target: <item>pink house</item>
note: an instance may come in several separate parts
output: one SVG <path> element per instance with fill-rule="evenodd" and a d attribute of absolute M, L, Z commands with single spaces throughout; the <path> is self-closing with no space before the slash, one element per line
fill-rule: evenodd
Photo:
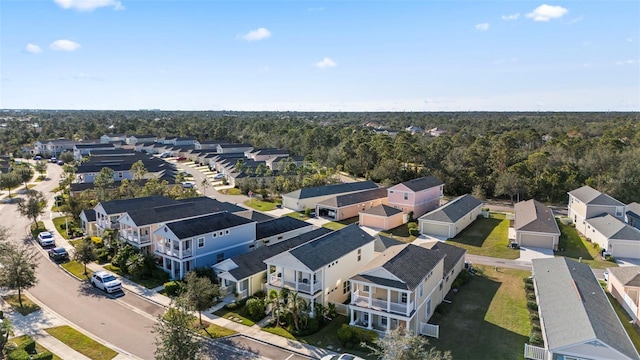
<path fill-rule="evenodd" d="M 406 214 L 413 211 L 413 217 L 417 218 L 428 212 L 437 208 L 440 204 L 440 200 L 443 196 L 443 190 L 444 184 L 439 180 L 432 176 L 427 176 L 421 178 L 415 179 L 398 184 L 389 188 L 387 205 L 401 210 Z"/>

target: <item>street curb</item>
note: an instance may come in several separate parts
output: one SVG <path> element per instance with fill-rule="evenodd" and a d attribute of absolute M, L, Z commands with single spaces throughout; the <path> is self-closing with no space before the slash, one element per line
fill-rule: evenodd
<path fill-rule="evenodd" d="M 315 358 L 311 356 L 295 350 L 293 350 L 290 348 L 284 347 L 280 345 L 270 343 L 264 340 L 259 339 L 248 335 L 242 334 L 238 333 L 240 334 L 233 335 L 224 338 L 228 338 L 235 336 L 242 336 L 250 339 L 257 342 L 274 347 L 276 347 L 282 350 L 293 353 L 294 354 L 305 357 L 306 358 L 313 359 Z M 296 340 L 293 340 L 301 344 L 302 347 L 305 347 L 304 344 Z M 261 327 L 260 331 L 264 331 Z M 279 336 L 279 335 L 272 334 L 272 335 Z M 327 350 L 323 348 L 319 348 L 325 350 Z M 329 352 L 327 353 L 331 353 L 333 352 Z"/>

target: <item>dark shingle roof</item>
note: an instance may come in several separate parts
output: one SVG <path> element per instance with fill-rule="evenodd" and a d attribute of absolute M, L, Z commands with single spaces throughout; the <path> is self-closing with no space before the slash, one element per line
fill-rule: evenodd
<path fill-rule="evenodd" d="M 389 217 L 390 216 L 395 215 L 402 212 L 401 210 L 382 204 L 380 205 L 379 205 L 362 212 L 361 213 L 372 215 Z"/>
<path fill-rule="evenodd" d="M 361 272 L 352 278 L 357 280 L 366 281 L 385 286 L 389 286 L 405 290 L 414 290 L 446 255 L 437 251 L 432 251 L 424 247 L 411 244 L 401 244 L 403 245 L 393 246 L 386 250 L 376 258 L 367 264 Z M 400 280 L 400 281 L 383 278 L 370 275 L 368 272 L 378 268 L 383 268 Z"/>
<path fill-rule="evenodd" d="M 183 239 L 211 232 L 247 224 L 254 223 L 254 222 L 240 216 L 226 212 L 220 212 L 195 218 L 177 221 L 166 224 L 166 225 L 179 239 Z"/>
<path fill-rule="evenodd" d="M 474 209 L 482 205 L 482 202 L 469 194 L 466 194 L 455 199 L 449 202 L 435 210 L 424 215 L 419 218 L 421 220 L 428 220 L 449 223 L 454 223 L 461 219 Z"/>
<path fill-rule="evenodd" d="M 292 238 L 267 246 L 261 247 L 252 252 L 230 258 L 238 267 L 229 271 L 229 272 L 235 279 L 239 280 L 261 272 L 266 270 L 265 260 L 276 255 L 317 238 L 333 231 L 326 228 L 320 228 L 310 232 L 302 234 Z"/>
<path fill-rule="evenodd" d="M 84 213 L 86 218 L 88 222 L 95 222 L 96 220 L 96 213 L 94 209 L 86 209 L 82 211 L 81 214 Z"/>
<path fill-rule="evenodd" d="M 275 148 L 264 148 L 260 149 L 253 149 L 250 154 L 259 155 L 288 155 L 289 151 L 287 150 Z"/>
<path fill-rule="evenodd" d="M 636 202 L 634 202 L 627 205 L 627 214 L 637 218 L 640 218 L 640 204 Z"/>
<path fill-rule="evenodd" d="M 569 194 L 573 196 L 585 204 L 594 205 L 617 206 L 624 206 L 623 203 L 608 195 L 594 189 L 589 186 L 584 186 L 569 192 Z"/>
<path fill-rule="evenodd" d="M 312 226 L 311 224 L 304 221 L 299 220 L 289 216 L 278 218 L 271 220 L 259 223 L 256 226 L 256 239 L 261 239 L 302 228 Z"/>
<path fill-rule="evenodd" d="M 532 199 L 514 204 L 515 215 L 514 228 L 517 231 L 525 231 L 545 233 L 556 234 L 560 235 L 560 231 L 552 211 L 549 207 L 535 200 Z"/>
<path fill-rule="evenodd" d="M 209 207 L 217 212 L 220 211 L 226 211 L 232 213 L 247 211 L 247 209 L 231 203 L 227 202 L 221 202 L 215 199 L 203 196 L 188 198 L 177 200 L 178 202 L 193 203 L 202 203 Z"/>
<path fill-rule="evenodd" d="M 449 273 L 466 253 L 465 249 L 451 245 L 439 241 L 428 245 L 432 251 L 440 252 L 445 255 L 444 264 L 444 270 L 443 274 L 445 275 Z"/>
<path fill-rule="evenodd" d="M 387 197 L 387 188 L 379 188 L 377 189 L 367 190 L 349 194 L 341 195 L 319 202 L 318 201 L 318 205 L 330 206 L 335 208 L 357 204 L 366 202 Z"/>
<path fill-rule="evenodd" d="M 374 251 L 380 253 L 384 251 L 388 248 L 392 246 L 399 245 L 403 244 L 403 242 L 395 239 L 378 234 L 374 237 L 376 238 L 374 245 Z"/>
<path fill-rule="evenodd" d="M 262 213 L 258 211 L 250 211 L 247 213 L 238 213 L 237 215 L 241 216 L 259 223 L 272 220 L 276 218 L 275 217 Z M 243 209 L 246 210 L 248 209 Z"/>
<path fill-rule="evenodd" d="M 176 203 L 175 200 L 162 196 L 151 196 L 149 197 L 144 197 L 128 199 L 115 200 L 98 203 L 100 204 L 107 214 L 114 214 L 123 213 L 132 210 L 172 204 Z"/>
<path fill-rule="evenodd" d="M 197 197 L 199 198 L 182 199 L 173 204 L 154 207 L 141 208 L 132 211 L 128 211 L 127 214 L 137 226 L 141 226 L 178 220 L 226 211 L 231 212 L 245 209 L 229 203 L 216 201 L 218 200 L 203 197 Z"/>
<path fill-rule="evenodd" d="M 84 149 L 103 148 L 115 148 L 115 146 L 113 144 L 109 143 L 95 143 L 91 144 L 77 144 L 74 146 L 78 149 Z"/>
<path fill-rule="evenodd" d="M 415 192 L 421 191 L 437 186 L 443 185 L 443 182 L 439 180 L 432 176 L 423 177 L 403 182 L 402 184 L 410 189 Z"/>
<path fill-rule="evenodd" d="M 603 235 L 609 239 L 632 240 L 640 241 L 640 230 L 629 225 L 609 214 L 602 214 L 592 218 L 586 219 L 586 222 Z"/>
<path fill-rule="evenodd" d="M 301 262 L 311 270 L 314 271 L 334 261 L 364 245 L 375 240 L 373 237 L 364 231 L 355 223 L 313 241 L 297 247 L 288 252 Z"/>
<path fill-rule="evenodd" d="M 592 341 L 596 338 L 601 341 L 633 359 L 638 359 L 638 355 L 598 281 L 591 269 L 587 264 L 577 262 L 564 257 L 532 259 L 534 277 L 538 298 L 539 311 L 545 328 L 543 332 L 546 336 L 547 347 L 552 350 L 571 345 Z"/>
<path fill-rule="evenodd" d="M 252 148 L 253 146 L 253 145 L 246 143 L 225 143 L 223 144 L 219 144 L 220 147 L 224 149 L 225 148 Z"/>
<path fill-rule="evenodd" d="M 303 199 L 336 194 L 374 189 L 379 188 L 373 181 L 360 181 L 362 182 L 343 183 L 309 188 L 305 188 L 294 191 L 282 196 L 285 196 L 297 199 Z"/>

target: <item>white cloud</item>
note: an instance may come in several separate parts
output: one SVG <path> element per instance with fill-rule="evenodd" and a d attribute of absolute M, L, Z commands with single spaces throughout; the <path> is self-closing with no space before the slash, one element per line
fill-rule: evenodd
<path fill-rule="evenodd" d="M 490 25 L 489 23 L 483 23 L 475 25 L 475 29 L 479 31 L 487 31 L 489 29 Z"/>
<path fill-rule="evenodd" d="M 541 21 L 545 22 L 550 20 L 559 18 L 565 15 L 568 11 L 567 9 L 560 6 L 555 6 L 544 4 L 539 6 L 530 13 L 526 14 L 526 17 L 534 20 L 535 21 Z"/>
<path fill-rule="evenodd" d="M 616 63 L 615 64 L 619 66 L 624 65 L 632 65 L 637 63 L 637 61 L 635 60 L 625 60 L 621 61 L 616 61 Z"/>
<path fill-rule="evenodd" d="M 321 69 L 333 67 L 337 66 L 337 63 L 335 62 L 331 59 L 327 57 L 326 56 L 323 60 L 318 62 L 314 64 L 314 66 Z"/>
<path fill-rule="evenodd" d="M 511 20 L 517 20 L 519 18 L 520 14 L 521 13 L 514 13 L 516 14 L 505 15 L 501 16 L 502 20 L 510 21 Z"/>
<path fill-rule="evenodd" d="M 250 31 L 246 34 L 241 36 L 240 37 L 247 41 L 257 41 L 265 39 L 271 37 L 271 33 L 268 29 L 264 28 L 258 28 L 258 29 Z"/>
<path fill-rule="evenodd" d="M 64 9 L 73 9 L 81 11 L 92 11 L 97 8 L 104 7 L 111 7 L 115 10 L 123 10 L 124 7 L 120 1 L 114 0 L 54 0 L 54 2 Z"/>
<path fill-rule="evenodd" d="M 580 16 L 576 18 L 569 21 L 568 20 L 568 24 L 571 24 L 576 23 L 583 20 L 583 16 Z"/>
<path fill-rule="evenodd" d="M 42 49 L 37 45 L 35 45 L 30 43 L 26 45 L 25 50 L 25 51 L 29 53 L 36 54 L 42 52 Z"/>
<path fill-rule="evenodd" d="M 68 52 L 74 51 L 81 47 L 78 43 L 71 41 L 72 40 L 60 39 L 62 40 L 57 40 L 52 43 L 51 43 L 49 47 L 53 50 L 60 51 L 70 51 Z"/>

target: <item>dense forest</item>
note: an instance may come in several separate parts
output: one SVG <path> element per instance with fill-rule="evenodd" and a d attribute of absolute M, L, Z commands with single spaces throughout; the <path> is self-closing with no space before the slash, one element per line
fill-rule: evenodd
<path fill-rule="evenodd" d="M 247 112 L 98 111 L 5 111 L 1 114 L 0 153 L 20 154 L 23 145 L 30 145 L 35 141 L 62 137 L 70 139 L 96 139 L 107 133 L 152 134 L 158 136 L 193 136 L 200 140 L 213 139 L 250 143 L 257 147 L 281 147 L 322 167 L 344 171 L 385 184 L 392 184 L 424 175 L 432 175 L 442 180 L 448 195 L 471 193 L 476 197 L 533 198 L 543 201 L 561 203 L 566 201 L 566 192 L 586 184 L 626 202 L 640 202 L 640 130 L 639 113 L 501 113 L 482 112 L 432 113 L 351 113 Z M 411 125 L 427 129 L 438 127 L 446 131 L 445 135 L 434 137 L 422 132 L 412 133 L 402 130 Z M 392 136 L 375 132 L 364 124 L 374 122 L 398 133 Z"/>

